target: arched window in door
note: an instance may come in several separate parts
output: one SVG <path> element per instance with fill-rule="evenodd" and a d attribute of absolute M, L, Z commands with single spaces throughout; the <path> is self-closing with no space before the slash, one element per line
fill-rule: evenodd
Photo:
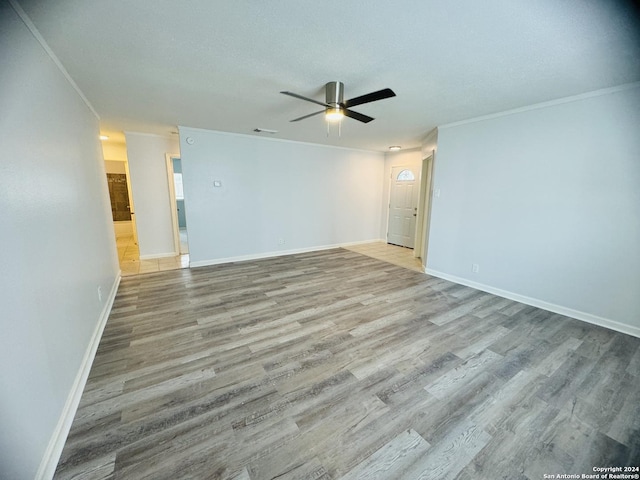
<path fill-rule="evenodd" d="M 414 181 L 415 177 L 412 171 L 407 169 L 404 169 L 398 173 L 396 180 L 399 181 Z"/>

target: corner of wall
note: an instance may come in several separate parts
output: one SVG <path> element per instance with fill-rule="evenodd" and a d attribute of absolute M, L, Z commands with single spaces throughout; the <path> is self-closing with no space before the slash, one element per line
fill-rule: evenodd
<path fill-rule="evenodd" d="M 51 59 L 60 72 L 82 100 L 87 107 L 98 120 L 100 118 L 97 112 L 73 79 L 44 39 L 31 20 L 16 0 L 8 0 L 11 6 L 31 33 L 41 46 L 46 53 Z"/>
<path fill-rule="evenodd" d="M 422 142 L 422 157 L 425 158 L 432 154 L 433 152 L 437 150 L 438 134 L 438 126 L 430 131 L 423 137 Z"/>

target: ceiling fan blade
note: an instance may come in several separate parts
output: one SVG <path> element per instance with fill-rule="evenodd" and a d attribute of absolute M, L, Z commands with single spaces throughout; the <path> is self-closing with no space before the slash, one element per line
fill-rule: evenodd
<path fill-rule="evenodd" d="M 374 118 L 362 114 L 351 110 L 346 109 L 342 109 L 345 116 L 349 117 L 364 123 L 369 123 L 369 122 L 374 120 Z"/>
<path fill-rule="evenodd" d="M 329 107 L 331 105 L 325 104 L 327 103 L 322 102 L 302 96 L 292 92 L 286 91 L 281 91 L 280 93 L 296 98 L 314 103 L 325 107 Z"/>
<path fill-rule="evenodd" d="M 349 108 L 355 106 L 380 100 L 396 96 L 396 95 L 390 88 L 386 88 L 381 90 L 373 92 L 357 97 L 351 99 L 344 102 L 345 108 Z"/>
<path fill-rule="evenodd" d="M 325 110 L 324 110 L 313 113 L 291 120 L 290 121 L 290 122 L 294 122 L 302 120 L 325 112 Z"/>

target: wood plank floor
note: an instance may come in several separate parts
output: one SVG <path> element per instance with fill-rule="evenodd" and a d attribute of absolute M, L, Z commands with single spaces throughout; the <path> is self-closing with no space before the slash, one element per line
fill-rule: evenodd
<path fill-rule="evenodd" d="M 640 459 L 640 339 L 615 332 L 340 249 L 271 259 L 134 276 L 123 279 L 56 474 L 55 479 L 350 479 L 543 479 L 545 474 L 590 474 L 593 467 L 639 465 Z"/>

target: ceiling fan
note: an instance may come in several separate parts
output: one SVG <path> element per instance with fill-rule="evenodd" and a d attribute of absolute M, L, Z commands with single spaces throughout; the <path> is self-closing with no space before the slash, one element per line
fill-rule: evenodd
<path fill-rule="evenodd" d="M 291 120 L 291 122 L 296 122 L 325 112 L 327 121 L 336 121 L 341 120 L 344 115 L 364 123 L 367 123 L 375 119 L 366 115 L 350 110 L 351 107 L 384 99 L 394 97 L 395 93 L 391 89 L 387 88 L 373 92 L 357 97 L 345 101 L 343 98 L 344 94 L 344 83 L 335 81 L 336 82 L 328 82 L 325 86 L 326 103 L 302 96 L 293 92 L 285 91 L 280 92 L 280 93 L 317 104 L 326 107 L 322 110 Z"/>

